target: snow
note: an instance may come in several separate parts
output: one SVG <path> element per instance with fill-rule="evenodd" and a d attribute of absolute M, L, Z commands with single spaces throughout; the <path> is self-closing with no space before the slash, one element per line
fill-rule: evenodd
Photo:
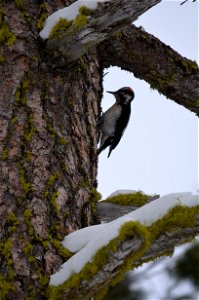
<path fill-rule="evenodd" d="M 48 17 L 46 21 L 43 29 L 41 30 L 40 35 L 42 39 L 48 39 L 50 33 L 52 29 L 56 24 L 59 20 L 60 18 L 64 18 L 70 21 L 74 19 L 75 19 L 79 12 L 79 8 L 82 6 L 85 6 L 93 10 L 97 8 L 97 4 L 100 2 L 107 2 L 111 0 L 97 0 L 99 1 L 91 0 L 90 1 L 84 0 L 80 0 L 75 2 L 69 6 L 59 10 L 54 13 Z"/>
<path fill-rule="evenodd" d="M 199 197 L 195 196 L 188 192 L 184 192 L 182 193 L 174 193 L 167 195 L 164 196 L 143 206 L 128 214 L 129 217 L 131 217 L 146 226 L 149 226 L 153 223 L 160 219 L 171 209 L 178 205 L 184 206 L 191 207 L 198 205 L 199 205 Z"/>
<path fill-rule="evenodd" d="M 62 243 L 64 246 L 73 252 L 78 251 L 77 253 L 73 255 L 70 259 L 61 266 L 60 270 L 51 276 L 50 281 L 50 285 L 57 286 L 68 280 L 73 274 L 81 271 L 85 264 L 91 261 L 98 250 L 109 243 L 110 241 L 118 236 L 120 228 L 127 222 L 132 221 L 137 221 L 146 226 L 149 226 L 164 216 L 171 209 L 178 205 L 189 207 L 193 207 L 199 205 L 199 199 L 197 195 L 193 195 L 188 192 L 186 193 L 175 193 L 164 196 L 149 203 L 128 214 L 117 219 L 109 223 L 97 225 L 82 229 L 67 236 Z"/>
<path fill-rule="evenodd" d="M 132 219 L 127 217 L 126 218 L 120 219 L 114 224 L 109 222 L 109 226 L 105 226 L 95 234 L 93 239 L 93 235 L 91 240 L 84 248 L 75 254 L 66 262 L 61 266 L 61 269 L 50 277 L 50 285 L 57 286 L 63 283 L 70 278 L 70 276 L 81 271 L 85 264 L 91 261 L 97 251 L 98 250 L 104 246 L 105 246 L 113 239 L 117 236 L 122 225 L 127 222 L 132 221 Z"/>
<path fill-rule="evenodd" d="M 92 226 L 81 229 L 72 233 L 65 237 L 63 241 L 62 240 L 62 245 L 70 251 L 74 253 L 80 250 L 88 244 L 93 238 L 95 236 L 101 231 L 101 229 L 105 227 L 107 225 L 105 224 L 100 224 L 98 225 Z"/>

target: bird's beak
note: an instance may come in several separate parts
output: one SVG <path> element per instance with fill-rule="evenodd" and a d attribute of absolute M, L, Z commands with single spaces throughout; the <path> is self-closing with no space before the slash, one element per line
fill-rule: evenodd
<path fill-rule="evenodd" d="M 111 91 L 107 91 L 107 93 L 115 94 L 116 92 Z"/>

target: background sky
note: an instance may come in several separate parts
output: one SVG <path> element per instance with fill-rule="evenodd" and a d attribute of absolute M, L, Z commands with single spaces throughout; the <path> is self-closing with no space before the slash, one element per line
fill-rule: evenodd
<path fill-rule="evenodd" d="M 130 121 L 127 129 L 118 146 L 112 152 L 110 158 L 107 158 L 108 148 L 99 156 L 98 189 L 104 198 L 119 189 L 126 189 L 141 190 L 146 193 L 163 195 L 175 192 L 196 191 L 198 188 L 198 119 L 195 114 L 161 95 L 157 91 L 150 88 L 149 84 L 142 80 L 137 79 L 130 73 L 115 67 L 104 71 L 109 73 L 104 78 L 104 97 L 102 103 L 102 110 L 104 111 L 114 103 L 114 97 L 110 94 L 106 93 L 107 90 L 114 91 L 125 86 L 129 86 L 133 88 L 135 92 L 135 98 L 132 104 L 132 112 Z M 181 1 L 164 1 L 154 7 L 140 17 L 135 23 L 138 26 L 142 26 L 148 32 L 159 38 L 163 42 L 170 46 L 182 55 L 198 62 L 198 2 L 194 2 L 190 1 L 181 6 Z"/>
<path fill-rule="evenodd" d="M 161 95 L 150 87 L 145 81 L 137 79 L 130 73 L 114 67 L 106 70 L 107 74 L 104 79 L 104 97 L 102 103 L 103 112 L 114 103 L 114 99 L 106 90 L 114 91 L 124 86 L 131 86 L 135 92 L 135 98 L 132 104 L 132 113 L 129 125 L 120 143 L 112 152 L 110 158 L 107 158 L 108 150 L 103 151 L 99 158 L 98 189 L 104 198 L 119 189 L 126 189 L 141 190 L 146 193 L 163 195 L 175 192 L 196 191 L 198 187 L 198 139 L 198 119 L 195 114 Z M 184 56 L 198 62 L 198 49 L 199 45 L 198 28 L 198 13 L 199 7 L 198 2 L 189 1 L 180 6 L 182 0 L 177 1 L 164 1 L 157 5 L 141 16 L 135 24 L 143 27 L 148 32 L 152 34 Z M 136 287 L 144 289 L 148 294 L 145 300 L 157 300 L 164 299 L 173 283 L 168 275 L 163 271 L 172 261 L 166 258 L 148 273 L 148 277 L 140 281 Z M 186 283 L 176 290 L 176 295 L 180 295 L 193 289 Z M 146 263 L 142 268 L 133 271 L 137 273 L 142 272 L 144 268 L 149 268 Z M 183 252 L 183 247 L 176 249 L 176 256 Z"/>

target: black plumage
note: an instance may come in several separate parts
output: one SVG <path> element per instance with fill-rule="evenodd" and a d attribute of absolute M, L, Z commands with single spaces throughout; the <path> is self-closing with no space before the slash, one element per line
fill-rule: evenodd
<path fill-rule="evenodd" d="M 116 102 L 102 115 L 100 122 L 100 146 L 98 150 L 98 154 L 110 145 L 108 156 L 109 157 L 113 149 L 117 146 L 120 141 L 123 134 L 128 124 L 131 112 L 131 102 L 134 97 L 134 93 L 132 89 L 128 87 L 124 87 L 115 92 L 108 92 L 113 94 L 116 98 Z"/>

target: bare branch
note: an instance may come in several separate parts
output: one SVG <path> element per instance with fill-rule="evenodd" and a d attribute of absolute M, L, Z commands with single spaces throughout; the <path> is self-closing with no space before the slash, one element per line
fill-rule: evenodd
<path fill-rule="evenodd" d="M 184 0 L 184 1 L 179 4 L 182 5 L 188 1 L 189 0 Z M 195 2 L 197 0 L 192 0 L 192 2 Z"/>
<path fill-rule="evenodd" d="M 141 207 L 136 204 L 128 205 L 120 205 L 112 203 L 111 203 L 104 201 L 100 201 L 102 202 L 97 202 L 96 206 L 97 210 L 96 213 L 97 213 L 97 217 L 100 222 L 109 222 L 124 215 L 133 211 L 139 207 Z M 150 196 L 146 203 L 148 203 L 160 197 L 159 195 L 154 195 L 156 196 Z"/>
<path fill-rule="evenodd" d="M 199 116 L 199 75 L 197 63 L 183 57 L 171 48 L 152 35 L 147 33 L 142 29 L 131 25 L 120 33 L 100 44 L 99 49 L 99 54 L 101 58 L 101 62 L 104 67 L 117 66 L 134 73 L 135 76 L 148 82 L 151 86 L 151 87 L 156 89 L 168 98 L 185 107 Z"/>
<path fill-rule="evenodd" d="M 160 0 L 150 0 L 142 1 L 136 0 L 132 1 L 128 0 L 119 1 L 121 0 L 109 1 L 111 2 L 100 3 L 95 11 L 91 15 L 87 17 L 87 23 L 81 26 L 75 27 L 75 24 L 73 24 L 63 33 L 62 31 L 61 37 L 55 37 L 47 41 L 47 47 L 50 52 L 51 58 L 53 55 L 57 62 L 57 65 L 63 65 L 74 61 L 79 58 L 82 54 L 86 53 L 90 49 L 97 44 L 103 41 L 107 38 L 113 33 L 124 28 L 129 25 L 134 21 L 142 14 L 155 5 L 162 1 Z"/>

